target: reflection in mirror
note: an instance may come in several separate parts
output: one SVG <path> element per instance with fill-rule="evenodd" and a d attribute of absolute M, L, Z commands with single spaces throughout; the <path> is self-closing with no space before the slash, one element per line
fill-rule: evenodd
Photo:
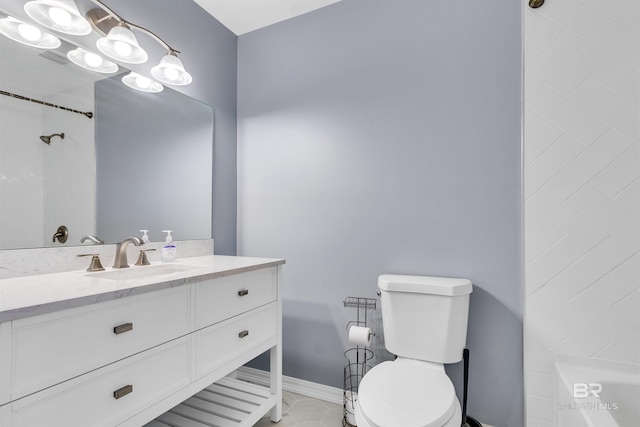
<path fill-rule="evenodd" d="M 81 114 L 1 94 L 0 99 L 0 231 L 0 249 L 40 247 L 61 245 L 52 239 L 58 227 L 64 224 L 71 231 L 66 245 L 78 243 L 83 231 L 95 229 L 95 200 L 94 119 Z M 94 112 L 94 79 L 104 77 L 84 72 L 68 62 L 63 54 L 27 47 L 0 35 L 0 91 L 84 112 Z M 47 145 L 39 137 L 64 132 L 65 139 L 55 137 Z"/>
<path fill-rule="evenodd" d="M 0 91 L 22 97 L 0 95 L 0 241 L 0 249 L 31 248 L 64 245 L 52 239 L 58 227 L 65 225 L 69 232 L 65 246 L 81 244 L 80 239 L 86 235 L 96 235 L 110 244 L 130 235 L 139 235 L 138 229 L 151 229 L 151 240 L 160 240 L 160 227 L 173 229 L 177 240 L 211 238 L 211 181 L 213 130 L 213 111 L 211 107 L 167 88 L 159 94 L 145 94 L 123 87 L 119 76 L 105 79 L 105 75 L 82 69 L 67 61 L 66 52 L 76 47 L 64 41 L 54 52 L 24 46 L 0 35 Z M 65 133 L 65 138 L 53 137 L 48 145 L 39 137 Z M 118 94 L 99 89 L 117 85 Z M 105 162 L 96 164 L 96 146 Z M 132 113 L 147 114 L 132 121 Z M 103 125 L 101 114 L 111 120 Z M 122 173 L 114 177 L 109 168 Z M 27 101 L 25 97 L 51 105 Z M 176 180 L 163 181 L 166 175 Z M 197 160 L 193 154 L 197 149 L 199 154 Z M 197 231 L 193 224 L 203 225 Z M 195 180 L 188 184 L 186 178 Z"/>
<path fill-rule="evenodd" d="M 136 92 L 133 97 L 130 89 L 123 85 L 118 76 L 96 83 L 96 141 L 97 177 L 97 232 L 100 237 L 111 242 L 121 240 L 123 236 L 140 235 L 139 230 L 148 228 L 151 241 L 161 241 L 164 237 L 162 230 L 171 228 L 176 239 L 184 240 L 199 239 L 211 236 L 212 153 L 213 115 L 211 107 L 172 90 L 166 89 L 159 93 Z"/>

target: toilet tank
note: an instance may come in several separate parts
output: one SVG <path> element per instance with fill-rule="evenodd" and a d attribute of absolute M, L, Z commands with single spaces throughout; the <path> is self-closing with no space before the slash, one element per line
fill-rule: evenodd
<path fill-rule="evenodd" d="M 389 351 L 397 356 L 439 363 L 454 363 L 462 360 L 462 354 L 466 344 L 469 302 L 469 297 L 472 290 L 472 283 L 469 279 L 384 274 L 378 277 L 378 285 L 380 292 L 385 346 Z"/>

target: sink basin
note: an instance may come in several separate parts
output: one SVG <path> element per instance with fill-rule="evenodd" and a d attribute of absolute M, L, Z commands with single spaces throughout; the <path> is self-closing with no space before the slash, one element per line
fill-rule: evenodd
<path fill-rule="evenodd" d="M 115 280 L 125 280 L 146 278 L 193 270 L 196 267 L 177 265 L 157 265 L 153 266 L 147 266 L 133 267 L 102 272 L 92 273 L 87 274 L 87 276 L 95 278 Z"/>

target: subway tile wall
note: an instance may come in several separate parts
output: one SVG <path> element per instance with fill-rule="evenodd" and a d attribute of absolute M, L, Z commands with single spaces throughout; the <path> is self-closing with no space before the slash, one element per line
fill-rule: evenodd
<path fill-rule="evenodd" d="M 22 248 L 56 247 L 78 245 L 81 236 L 95 233 L 95 154 L 93 121 L 81 115 L 6 96 L 0 96 L 0 231 L 0 250 Z M 28 89 L 6 77 L 16 75 L 2 67 L 0 71 L 0 84 L 3 90 L 58 105 L 69 106 L 82 111 L 94 111 L 94 93 L 93 82 L 77 82 L 73 87 L 44 96 L 39 86 L 30 81 Z M 70 232 L 69 240 L 63 245 L 52 242 L 52 236 L 60 225 L 66 225 Z M 42 142 L 39 136 L 65 132 L 65 139 L 54 138 L 49 146 Z M 14 43 L 3 36 L 0 42 L 0 52 L 16 49 L 4 43 Z"/>
<path fill-rule="evenodd" d="M 636 0 L 548 0 L 541 8 L 524 10 L 525 60 L 524 94 L 525 98 L 524 148 L 525 152 L 525 268 L 526 294 L 525 341 L 527 426 L 532 427 L 557 426 L 554 364 L 559 355 L 586 359 L 640 365 L 640 154 L 640 2 Z"/>

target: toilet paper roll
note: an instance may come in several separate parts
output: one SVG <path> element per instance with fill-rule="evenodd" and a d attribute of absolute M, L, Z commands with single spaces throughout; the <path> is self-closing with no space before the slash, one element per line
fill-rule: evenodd
<path fill-rule="evenodd" d="M 371 328 L 355 326 L 351 326 L 349 330 L 349 342 L 358 346 L 366 346 L 366 347 L 370 346 L 372 333 Z"/>

